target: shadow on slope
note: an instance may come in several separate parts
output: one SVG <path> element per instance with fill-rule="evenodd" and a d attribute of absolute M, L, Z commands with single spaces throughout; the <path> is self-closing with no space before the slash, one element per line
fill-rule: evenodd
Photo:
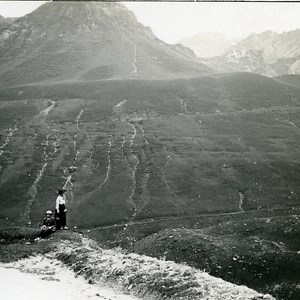
<path fill-rule="evenodd" d="M 273 217 L 253 218 L 239 221 L 223 222 L 218 225 L 202 229 L 185 229 L 181 228 L 164 230 L 149 236 L 136 242 L 133 247 L 134 251 L 156 257 L 163 257 L 168 260 L 173 260 L 177 262 L 183 262 L 206 271 L 210 274 L 238 284 L 244 284 L 257 290 L 270 293 L 278 299 L 287 299 L 294 300 L 299 299 L 300 292 L 298 283 L 300 278 L 298 272 L 300 268 L 299 255 L 300 244 L 299 233 L 299 215 L 282 216 Z"/>

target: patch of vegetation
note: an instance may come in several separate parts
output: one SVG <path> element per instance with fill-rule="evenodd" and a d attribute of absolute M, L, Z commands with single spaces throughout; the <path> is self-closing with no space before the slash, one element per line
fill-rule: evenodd
<path fill-rule="evenodd" d="M 70 231 L 58 231 L 51 235 L 50 235 L 48 239 L 42 239 L 38 241 L 35 241 L 35 238 L 37 238 L 41 230 L 28 227 L 2 227 L 0 230 L 0 261 L 5 263 L 10 262 L 29 257 L 30 256 L 40 254 L 44 254 L 49 252 L 53 252 L 59 246 L 63 240 L 71 241 L 75 243 L 79 241 L 78 236 Z"/>

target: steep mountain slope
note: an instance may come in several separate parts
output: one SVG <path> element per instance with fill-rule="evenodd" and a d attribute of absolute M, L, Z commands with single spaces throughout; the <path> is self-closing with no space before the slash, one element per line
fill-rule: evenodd
<path fill-rule="evenodd" d="M 231 46 L 237 43 L 240 40 L 237 38 L 229 37 L 219 33 L 213 32 L 201 32 L 192 36 L 186 37 L 178 42 L 190 48 L 195 52 L 198 57 L 213 57 L 221 55 L 226 50 Z"/>
<path fill-rule="evenodd" d="M 8 86 L 46 81 L 74 81 L 105 80 L 119 78 L 164 78 L 189 77 L 209 72 L 209 69 L 190 56 L 185 55 L 156 38 L 149 29 L 138 23 L 134 15 L 120 3 L 55 3 L 46 3 L 30 14 L 17 20 L 10 26 L 0 30 L 0 80 L 4 86 Z"/>
<path fill-rule="evenodd" d="M 221 56 L 208 60 L 208 65 L 220 71 L 225 71 L 229 72 L 238 71 L 249 71 L 269 76 L 273 76 L 287 74 L 299 74 L 300 44 L 300 29 L 279 34 L 271 31 L 267 31 L 260 34 L 251 34 L 250 36 L 231 47 Z"/>

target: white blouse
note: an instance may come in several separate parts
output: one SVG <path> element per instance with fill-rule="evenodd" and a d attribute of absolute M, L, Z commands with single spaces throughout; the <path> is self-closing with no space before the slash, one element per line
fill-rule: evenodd
<path fill-rule="evenodd" d="M 61 196 L 62 195 L 59 195 L 56 200 L 56 209 L 59 213 L 59 205 L 66 204 L 65 195 Z"/>

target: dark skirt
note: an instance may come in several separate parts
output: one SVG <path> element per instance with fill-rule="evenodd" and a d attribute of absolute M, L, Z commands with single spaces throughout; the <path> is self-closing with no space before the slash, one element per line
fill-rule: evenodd
<path fill-rule="evenodd" d="M 64 204 L 60 204 L 59 206 L 59 210 L 58 214 L 56 210 L 56 217 L 55 215 L 56 223 L 56 229 L 58 229 L 58 230 L 66 226 L 66 214 L 65 209 L 66 211 L 66 206 Z"/>

